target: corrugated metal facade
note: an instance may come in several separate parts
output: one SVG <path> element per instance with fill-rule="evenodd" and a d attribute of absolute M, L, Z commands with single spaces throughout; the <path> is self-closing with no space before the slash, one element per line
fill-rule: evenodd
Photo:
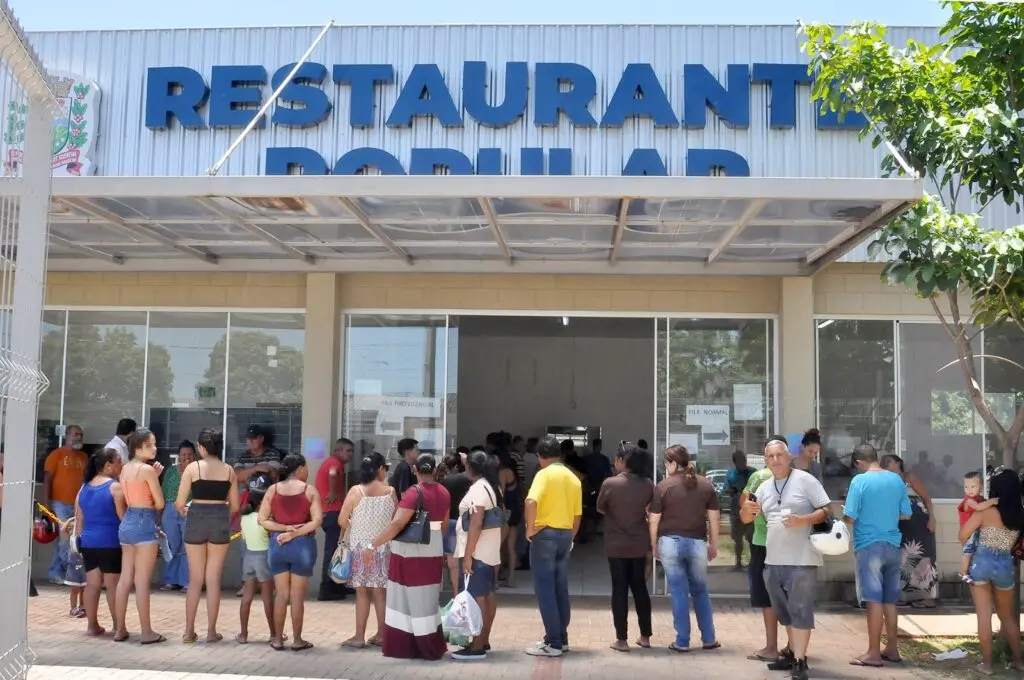
<path fill-rule="evenodd" d="M 563 117 L 560 128 L 539 128 L 532 123 L 532 97 L 525 118 L 510 127 L 496 129 L 480 126 L 467 116 L 464 128 L 444 128 L 435 120 L 420 119 L 411 129 L 386 128 L 383 123 L 399 93 L 399 86 L 415 63 L 438 63 L 457 105 L 461 98 L 463 61 L 486 61 L 491 69 L 489 95 L 503 97 L 505 62 L 573 61 L 589 68 L 598 80 L 598 95 L 590 110 L 599 118 L 628 62 L 652 63 L 677 115 L 682 113 L 682 66 L 688 63 L 702 63 L 723 82 L 728 63 L 805 63 L 795 28 L 782 26 L 531 26 L 337 27 L 330 32 L 311 57 L 324 65 L 343 63 L 389 63 L 395 66 L 397 84 L 378 88 L 375 127 L 356 129 L 349 126 L 349 88 L 325 84 L 335 109 L 317 128 L 255 130 L 223 169 L 221 174 L 260 175 L 266 147 L 297 146 L 315 149 L 331 164 L 346 150 L 363 146 L 387 149 L 407 167 L 413 147 L 448 147 L 463 151 L 472 159 L 480 147 L 502 147 L 508 174 L 519 173 L 519 149 L 526 147 L 572 147 L 574 174 L 618 175 L 635 148 L 658 148 L 672 174 L 682 174 L 688 149 L 730 149 L 747 158 L 752 176 L 831 177 L 877 177 L 881 152 L 858 140 L 855 131 L 817 130 L 807 88 L 799 88 L 796 129 L 776 130 L 768 128 L 768 86 L 752 85 L 749 129 L 731 129 L 710 112 L 705 129 L 656 129 L 650 120 L 630 120 L 621 129 L 571 128 Z M 102 92 L 100 127 L 94 157 L 99 175 L 199 175 L 215 162 L 238 134 L 238 130 L 185 130 L 176 124 L 168 131 L 152 131 L 144 126 L 144 94 L 148 66 L 188 66 L 209 77 L 213 65 L 260 64 L 270 72 L 300 57 L 321 30 L 315 27 L 34 33 L 29 37 L 48 68 L 80 74 L 96 81 Z M 891 29 L 891 38 L 899 44 L 912 37 L 928 41 L 935 38 L 935 29 Z M 1017 222 L 999 206 L 991 211 L 990 223 L 1001 226 Z M 862 252 L 850 256 L 863 260 Z"/>

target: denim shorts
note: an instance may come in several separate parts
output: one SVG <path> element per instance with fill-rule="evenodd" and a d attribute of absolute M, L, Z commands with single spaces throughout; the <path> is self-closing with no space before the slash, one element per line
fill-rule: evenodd
<path fill-rule="evenodd" d="M 856 577 L 861 591 L 860 598 L 862 602 L 881 604 L 895 604 L 899 601 L 901 590 L 900 574 L 902 561 L 900 548 L 881 540 L 855 552 Z"/>
<path fill-rule="evenodd" d="M 996 551 L 980 544 L 974 553 L 968 573 L 968 577 L 973 585 L 985 585 L 990 583 L 998 590 L 1012 590 L 1014 586 L 1014 578 L 1013 559 L 1010 553 L 1003 551 Z"/>
<path fill-rule="evenodd" d="M 144 545 L 156 543 L 158 539 L 157 511 L 153 508 L 128 507 L 119 527 L 118 536 L 120 544 L 131 546 Z"/>
<path fill-rule="evenodd" d="M 972 555 L 976 552 L 978 545 L 978 532 L 975 532 L 964 544 L 962 550 L 962 554 L 967 555 Z"/>
<path fill-rule="evenodd" d="M 299 536 L 284 544 L 279 544 L 277 540 L 279 533 L 271 533 L 270 538 L 270 546 L 268 552 L 268 559 L 271 573 L 275 576 L 281 574 L 287 573 L 306 578 L 312 577 L 317 559 L 317 549 L 315 537 L 311 535 Z"/>
<path fill-rule="evenodd" d="M 765 569 L 765 580 L 773 608 L 781 625 L 804 630 L 813 630 L 817 583 L 817 567 L 807 566 L 767 565 Z"/>
<path fill-rule="evenodd" d="M 496 567 L 474 559 L 472 565 L 473 572 L 469 578 L 467 591 L 473 598 L 486 597 L 495 593 L 497 589 Z M 460 571 L 460 580 L 465 582 L 465 574 L 463 570 L 461 558 L 459 561 Z"/>
<path fill-rule="evenodd" d="M 448 522 L 447 529 L 443 536 L 443 550 L 445 555 L 454 555 L 456 550 L 457 538 L 457 525 L 459 520 L 455 519 L 450 519 Z"/>

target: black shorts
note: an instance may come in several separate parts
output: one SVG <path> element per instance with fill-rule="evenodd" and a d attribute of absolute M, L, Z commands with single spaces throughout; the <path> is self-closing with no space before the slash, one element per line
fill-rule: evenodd
<path fill-rule="evenodd" d="M 116 548 L 83 548 L 80 549 L 86 573 L 97 569 L 104 574 L 121 574 L 122 570 L 122 550 L 120 547 Z"/>
<path fill-rule="evenodd" d="M 184 534 L 184 543 L 192 545 L 198 545 L 207 544 L 222 545 L 230 543 L 230 512 L 227 504 L 205 504 L 193 502 L 190 506 L 186 518 Z"/>
<path fill-rule="evenodd" d="M 751 552 L 748 573 L 751 607 L 758 609 L 770 608 L 772 604 L 765 582 L 765 568 L 766 550 L 765 546 L 751 545 Z"/>

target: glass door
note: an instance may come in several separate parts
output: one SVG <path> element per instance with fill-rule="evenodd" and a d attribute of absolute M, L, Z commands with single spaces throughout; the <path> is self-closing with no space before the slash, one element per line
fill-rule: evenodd
<path fill-rule="evenodd" d="M 749 559 L 749 545 L 743 545 L 742 532 L 733 530 L 733 500 L 724 483 L 737 452 L 745 454 L 749 467 L 761 468 L 764 464 L 761 446 L 774 427 L 775 359 L 774 322 L 769 319 L 659 319 L 655 321 L 656 365 L 655 480 L 664 474 L 663 452 L 668 446 L 681 445 L 686 447 L 700 474 L 708 478 L 718 490 L 722 518 L 719 534 L 719 555 L 711 564 L 710 588 L 717 593 L 746 592 L 746 572 L 736 568 L 745 566 Z M 656 592 L 668 593 L 663 572 L 659 569 Z"/>
<path fill-rule="evenodd" d="M 342 411 L 343 433 L 355 442 L 357 457 L 376 450 L 394 463 L 398 458 L 397 446 L 400 440 L 410 438 L 418 440 L 421 451 L 442 456 L 448 442 L 453 441 L 455 421 L 454 407 L 455 381 L 449 379 L 457 375 L 457 328 L 450 328 L 447 315 L 353 314 L 345 316 L 345 355 L 343 379 Z"/>

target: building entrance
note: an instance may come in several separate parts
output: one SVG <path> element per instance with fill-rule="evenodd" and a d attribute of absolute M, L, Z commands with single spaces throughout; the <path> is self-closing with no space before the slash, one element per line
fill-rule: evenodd
<path fill-rule="evenodd" d="M 528 439 L 549 434 L 573 440 L 580 456 L 592 452 L 595 438 L 602 440 L 601 453 L 611 459 L 621 442 L 646 442 L 653 456 L 655 482 L 665 475 L 661 454 L 668 445 L 681 444 L 696 454 L 697 468 L 717 486 L 722 513 L 718 558 L 711 565 L 711 589 L 716 594 L 739 594 L 746 591 L 746 574 L 736 569 L 737 551 L 730 529 L 732 497 L 725 481 L 735 452 L 745 452 L 752 467 L 760 466 L 759 448 L 775 422 L 775 328 L 773 318 L 691 318 L 534 315 L 354 314 L 346 315 L 343 415 L 344 432 L 357 442 L 357 451 L 376 450 L 395 460 L 400 438 L 417 438 L 422 449 L 440 456 L 459 447 L 484 444 L 489 432 L 505 432 Z M 600 523 L 577 543 L 572 559 L 571 590 L 575 595 L 608 595 L 611 589 Z M 664 574 L 657 568 L 651 578 L 655 593 L 665 594 Z M 531 584 L 529 572 L 518 572 L 518 590 L 528 592 Z M 743 547 L 741 567 L 749 556 L 749 547 Z"/>

